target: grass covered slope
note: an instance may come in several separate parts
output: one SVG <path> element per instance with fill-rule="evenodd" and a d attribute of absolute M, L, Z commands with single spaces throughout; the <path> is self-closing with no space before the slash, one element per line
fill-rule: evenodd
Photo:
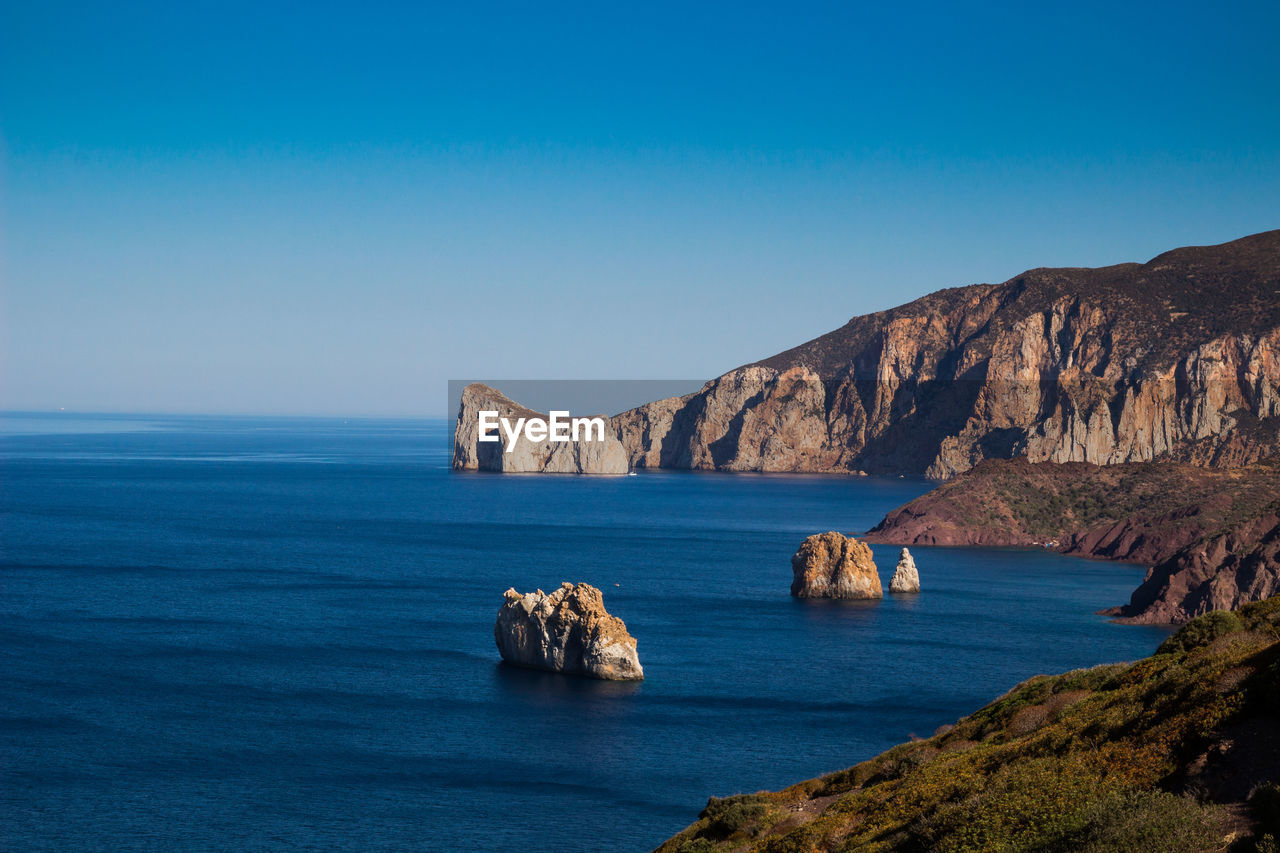
<path fill-rule="evenodd" d="M 1207 469 L 1185 464 L 1148 462 L 1101 466 L 1079 463 L 1030 463 L 1026 459 L 989 460 L 887 515 L 865 538 L 886 544 L 1020 546 L 1046 543 L 1064 553 L 1145 563 L 1156 568 L 1119 615 L 1150 622 L 1181 622 L 1207 611 L 1229 608 L 1276 593 L 1280 584 L 1280 471 L 1274 460 L 1237 469 Z"/>
<path fill-rule="evenodd" d="M 1033 678 L 986 707 L 927 739 L 903 744 L 857 766 L 782 790 L 711 800 L 697 822 L 658 848 L 662 853 L 706 853 L 710 851 L 1028 851 L 1235 851 L 1280 852 L 1280 648 L 1280 601 L 1279 597 L 1231 612 L 1216 612 L 1191 621 L 1146 660 Z"/>

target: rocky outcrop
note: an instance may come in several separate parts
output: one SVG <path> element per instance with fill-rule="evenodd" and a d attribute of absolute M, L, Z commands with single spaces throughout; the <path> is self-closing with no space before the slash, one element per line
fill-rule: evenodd
<path fill-rule="evenodd" d="M 867 541 L 903 545 L 1039 546 L 1069 554 L 1142 563 L 1153 567 L 1128 604 L 1107 612 L 1128 620 L 1150 623 L 1181 623 L 1209 610 L 1230 608 L 1280 592 L 1280 470 L 1273 461 L 1235 469 L 1212 469 L 1177 463 L 1129 463 L 1105 467 L 1079 463 L 1029 463 L 1025 459 L 989 460 L 890 513 L 866 537 Z"/>
<path fill-rule="evenodd" d="M 610 680 L 642 680 L 643 671 L 638 659 L 636 641 L 629 633 L 623 621 L 605 611 L 601 590 L 584 583 L 566 583 L 549 594 L 541 590 L 522 594 L 513 589 L 507 590 L 495 624 L 495 639 L 503 660 L 514 665 Z"/>
<path fill-rule="evenodd" d="M 890 593 L 920 593 L 919 575 L 913 558 L 908 549 L 904 547 L 901 551 L 895 571 L 890 583 Z"/>
<path fill-rule="evenodd" d="M 870 548 L 864 543 L 835 531 L 808 536 L 791 559 L 793 574 L 791 595 L 802 598 L 863 599 L 878 599 L 884 596 Z"/>
<path fill-rule="evenodd" d="M 1127 605 L 1113 609 L 1108 613 L 1136 622 L 1154 624 L 1181 623 L 1210 611 L 1233 609 L 1280 593 L 1280 507 L 1280 503 L 1262 514 L 1230 529 L 1202 539 L 1152 568 Z"/>
<path fill-rule="evenodd" d="M 513 473 L 627 474 L 629 468 L 625 451 L 611 427 L 605 430 L 604 440 L 552 441 L 531 441 L 522 432 L 509 449 L 506 437 L 498 430 L 499 441 L 479 441 L 479 411 L 497 411 L 500 418 L 507 418 L 513 429 L 519 418 L 547 420 L 547 415 L 533 411 L 509 399 L 499 391 L 481 383 L 472 383 L 463 390 L 454 436 L 453 468 L 460 470 L 477 470 Z"/>
<path fill-rule="evenodd" d="M 1034 461 L 1110 464 L 1160 459 L 1228 467 L 1257 461 L 1280 448 L 1280 230 L 1216 246 L 1178 249 L 1147 262 L 1094 269 L 1035 269 L 999 285 L 977 285 L 940 291 L 896 309 L 853 318 L 842 328 L 766 360 L 731 371 L 689 396 L 658 401 L 617 416 L 613 424 L 633 466 L 727 470 L 915 473 L 946 480 L 985 459 L 1023 456 Z"/>

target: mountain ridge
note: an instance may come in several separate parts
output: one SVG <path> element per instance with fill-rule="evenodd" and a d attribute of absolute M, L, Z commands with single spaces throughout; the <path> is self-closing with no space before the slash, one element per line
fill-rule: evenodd
<path fill-rule="evenodd" d="M 839 328 L 770 357 L 743 366 L 765 366 L 781 370 L 804 363 L 829 379 L 848 359 L 830 363 L 820 357 L 837 340 L 846 351 L 866 341 L 867 333 L 896 319 L 945 307 L 962 295 L 997 298 L 1003 307 L 1026 295 L 1039 296 L 1022 316 L 1047 308 L 1050 301 L 1063 296 L 1118 296 L 1126 298 L 1134 308 L 1141 304 L 1158 320 L 1154 310 L 1167 302 L 1171 314 L 1193 306 L 1187 303 L 1204 294 L 1202 288 L 1243 285 L 1249 289 L 1247 306 L 1238 311 L 1198 316 L 1205 325 L 1202 335 L 1210 337 L 1233 332 L 1256 333 L 1280 324 L 1280 298 L 1264 299 L 1268 292 L 1280 288 L 1280 228 L 1218 244 L 1182 247 L 1164 252 L 1144 263 L 1126 262 L 1100 267 L 1035 267 L 998 284 L 982 283 L 940 289 L 899 306 L 874 313 L 854 316 Z M 1187 287 L 1187 273 L 1200 282 L 1200 270 L 1212 267 L 1214 280 L 1199 287 Z M 1150 272 L 1138 282 L 1125 274 Z"/>
<path fill-rule="evenodd" d="M 1031 269 L 1005 282 L 944 289 L 891 309 L 855 317 L 830 333 L 722 375 L 691 395 L 648 403 L 613 418 L 632 466 L 743 471 L 911 473 L 945 480 L 988 458 L 1026 456 L 1034 461 L 1114 463 L 1162 459 L 1225 467 L 1251 463 L 1280 450 L 1280 229 L 1213 246 L 1173 249 L 1143 264 Z"/>

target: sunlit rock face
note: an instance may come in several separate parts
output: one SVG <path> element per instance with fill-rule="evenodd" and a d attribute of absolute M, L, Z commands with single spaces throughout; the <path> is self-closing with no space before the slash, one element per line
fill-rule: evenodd
<path fill-rule="evenodd" d="M 632 466 L 726 470 L 916 474 L 946 480 L 989 458 L 1025 457 L 1032 461 L 1114 463 L 1165 460 L 1224 468 L 1257 461 L 1280 450 L 1280 230 L 1216 246 L 1176 249 L 1150 261 L 1099 268 L 1035 269 L 999 285 L 985 284 L 942 290 L 889 311 L 859 316 L 828 334 L 710 381 L 696 394 L 649 403 L 611 419 Z"/>
<path fill-rule="evenodd" d="M 637 654 L 637 644 L 622 620 L 605 611 L 601 590 L 586 583 L 573 584 L 566 582 L 558 589 L 546 594 L 541 590 L 522 594 L 513 589 L 507 590 L 495 624 L 495 640 L 503 660 L 515 665 L 607 680 L 641 680 L 644 676 Z"/>
<path fill-rule="evenodd" d="M 895 571 L 890 583 L 890 592 L 899 594 L 920 592 L 920 583 L 917 568 L 913 558 L 908 549 L 904 547 L 901 551 Z"/>
<path fill-rule="evenodd" d="M 878 599 L 884 597 L 881 584 L 869 547 L 863 542 L 836 532 L 811 535 L 805 539 L 791 559 L 793 574 L 791 595 L 802 598 L 861 599 Z"/>

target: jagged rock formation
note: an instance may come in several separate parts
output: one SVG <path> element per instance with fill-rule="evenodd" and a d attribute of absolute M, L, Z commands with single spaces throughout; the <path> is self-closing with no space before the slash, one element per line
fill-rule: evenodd
<path fill-rule="evenodd" d="M 638 660 L 636 640 L 629 634 L 623 621 L 605 611 L 601 590 L 584 583 L 574 584 L 566 582 L 558 589 L 548 594 L 541 591 L 522 594 L 513 589 L 507 590 L 495 624 L 495 639 L 503 660 L 515 665 L 607 680 L 642 680 L 644 672 Z"/>
<path fill-rule="evenodd" d="M 1259 516 L 1200 540 L 1152 568 L 1143 583 L 1132 595 L 1130 603 L 1108 612 L 1133 621 L 1147 623 L 1180 623 L 1211 611 L 1233 609 L 1280 593 L 1280 506 L 1280 502 Z"/>
<path fill-rule="evenodd" d="M 998 285 L 983 284 L 940 291 L 895 309 L 853 318 L 842 328 L 766 360 L 731 371 L 689 396 L 658 401 L 618 415 L 613 422 L 633 466 L 729 470 L 918 473 L 945 480 L 985 459 L 1024 456 L 1034 461 L 1113 463 L 1165 459 L 1219 467 L 1249 463 L 1280 449 L 1280 230 L 1216 246 L 1176 249 L 1150 261 L 1099 268 L 1034 269 Z"/>
<path fill-rule="evenodd" d="M 464 388 L 455 429 L 453 467 L 462 470 L 480 470 L 513 473 L 542 473 L 627 474 L 629 467 L 624 449 L 611 430 L 606 430 L 604 440 L 558 442 L 549 440 L 534 443 L 522 433 L 508 452 L 506 436 L 499 430 L 497 442 L 479 442 L 478 412 L 483 411 L 496 411 L 514 426 L 517 418 L 538 418 L 546 420 L 547 416 L 515 403 L 497 390 L 480 383 L 473 383 Z"/>
<path fill-rule="evenodd" d="M 885 519 L 865 536 L 868 541 L 904 545 L 1044 546 L 1063 553 L 1142 563 L 1154 567 L 1126 605 L 1107 611 L 1114 616 L 1145 623 L 1181 623 L 1209 610 L 1230 608 L 1280 592 L 1280 469 L 1273 460 L 1237 469 L 1211 469 L 1179 463 L 1129 463 L 1104 467 L 1080 463 L 1029 463 L 1025 459 L 989 460 L 886 515 Z"/>
<path fill-rule="evenodd" d="M 920 593 L 920 585 L 918 572 L 912 556 L 908 549 L 903 547 L 895 571 L 890 583 L 890 593 Z"/>
<path fill-rule="evenodd" d="M 878 599 L 883 597 L 882 587 L 869 547 L 864 543 L 836 532 L 828 532 L 807 537 L 791 559 L 793 574 L 791 595 L 802 598 Z"/>
<path fill-rule="evenodd" d="M 619 415 L 613 420 L 634 467 L 659 467 L 738 471 L 825 471 L 837 466 L 838 460 L 828 445 L 823 381 L 812 371 L 802 366 L 780 371 L 761 366 L 749 366 L 733 371 L 708 384 L 697 394 L 662 400 Z"/>

